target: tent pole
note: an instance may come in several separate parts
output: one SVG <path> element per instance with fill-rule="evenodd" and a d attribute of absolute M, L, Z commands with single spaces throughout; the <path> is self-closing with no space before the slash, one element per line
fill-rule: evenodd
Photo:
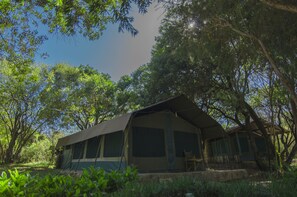
<path fill-rule="evenodd" d="M 202 137 L 202 129 L 199 129 L 197 128 L 199 132 L 198 131 L 199 135 L 198 142 L 199 146 L 200 154 L 202 158 L 203 163 L 203 167 L 205 170 L 207 166 L 206 163 L 204 155 L 204 150 L 202 150 L 203 147 L 201 143 Z"/>
<path fill-rule="evenodd" d="M 132 125 L 132 121 L 135 116 L 136 116 L 137 112 L 132 114 L 128 123 L 128 125 L 124 130 L 123 132 L 124 136 L 124 137 L 122 145 L 122 150 L 120 162 L 118 170 L 122 169 L 121 168 L 123 158 L 125 155 L 125 148 L 128 143 L 128 134 L 130 130 Z M 126 158 L 126 160 L 129 160 L 127 158 Z M 129 161 L 127 161 L 125 161 L 127 162 Z"/>
<path fill-rule="evenodd" d="M 103 135 L 99 136 L 97 136 L 99 141 L 98 144 L 98 146 L 95 157 L 94 166 L 96 166 L 96 164 L 98 156 L 99 150 L 101 150 L 101 146 L 103 139 Z M 100 155 L 99 156 L 100 158 Z"/>

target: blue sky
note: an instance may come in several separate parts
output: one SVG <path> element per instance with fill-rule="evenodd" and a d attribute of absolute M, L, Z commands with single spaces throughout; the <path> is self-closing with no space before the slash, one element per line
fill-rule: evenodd
<path fill-rule="evenodd" d="M 137 9 L 132 10 L 131 14 L 134 16 L 134 21 L 133 25 L 140 31 L 136 37 L 132 37 L 129 32 L 119 33 L 117 24 L 114 25 L 110 24 L 104 32 L 102 37 L 99 40 L 91 41 L 78 35 L 72 37 L 68 37 L 56 34 L 48 35 L 48 39 L 40 48 L 39 53 L 47 52 L 50 56 L 45 59 L 41 59 L 38 55 L 35 62 L 39 63 L 43 63 L 51 65 L 54 65 L 58 63 L 67 63 L 74 66 L 79 66 L 80 64 L 89 65 L 95 68 L 99 71 L 111 75 L 112 79 L 116 81 L 123 75 L 129 74 L 135 70 L 140 66 L 149 62 L 151 55 L 151 49 L 155 42 L 155 38 L 158 34 L 158 29 L 160 25 L 161 21 L 164 16 L 162 8 L 153 4 L 145 15 L 138 14 Z"/>

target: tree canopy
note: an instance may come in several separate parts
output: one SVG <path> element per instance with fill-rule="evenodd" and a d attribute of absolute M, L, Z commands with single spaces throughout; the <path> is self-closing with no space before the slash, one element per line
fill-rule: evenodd
<path fill-rule="evenodd" d="M 145 13 L 147 8 L 152 2 L 152 0 L 109 0 L 105 1 L 97 0 L 49 0 L 45 1 L 37 0 L 32 0 L 28 1 L 22 0 L 4 0 L 0 2 L 0 58 L 15 62 L 31 61 L 40 45 L 47 39 L 47 36 L 37 30 L 41 26 L 46 26 L 49 33 L 60 33 L 67 36 L 71 36 L 76 34 L 80 34 L 92 40 L 97 39 L 101 36 L 108 23 L 118 23 L 120 32 L 126 30 L 133 35 L 137 35 L 137 30 L 132 26 L 133 18 L 129 13 L 133 5 L 137 6 L 140 13 Z"/>
<path fill-rule="evenodd" d="M 206 110 L 220 121 L 224 125 L 238 125 L 246 130 L 250 130 L 251 121 L 255 121 L 264 136 L 269 140 L 267 131 L 263 125 L 264 121 L 269 121 L 285 130 L 290 128 L 294 143 L 288 139 L 285 150 L 278 150 L 286 155 L 287 162 L 290 163 L 292 156 L 296 154 L 296 125 L 297 121 L 296 106 L 296 89 L 297 85 L 296 58 L 297 39 L 296 35 L 296 13 L 286 9 L 280 9 L 279 4 L 286 5 L 291 8 L 296 7 L 296 2 L 288 1 L 281 3 L 277 1 L 233 1 L 221 0 L 219 1 L 167 1 L 165 5 L 167 10 L 167 14 L 160 28 L 160 34 L 154 47 L 151 60 L 147 67 L 147 71 L 150 75 L 145 82 L 148 93 L 142 91 L 142 97 L 152 101 L 161 100 L 166 97 L 182 93 L 187 95 L 198 103 L 200 107 Z M 287 135 L 283 133 L 283 139 L 287 139 Z M 267 143 L 272 145 L 276 141 Z M 138 92 L 137 85 L 134 90 Z"/>
<path fill-rule="evenodd" d="M 17 66 L 4 61 L 5 62 L 0 62 L 0 101 L 1 99 L 0 108 L 0 123 L 1 157 L 7 163 L 18 158 L 23 146 L 26 145 L 31 138 L 36 132 L 40 132 L 46 124 L 47 120 L 46 112 L 47 113 L 45 103 L 41 102 L 41 98 L 43 95 L 43 91 L 45 86 L 44 81 L 44 77 L 42 73 L 43 68 L 35 67 L 28 67 L 25 69 L 21 66 Z"/>
<path fill-rule="evenodd" d="M 58 64 L 52 68 L 48 74 L 48 82 L 46 90 L 46 98 L 43 99 L 47 103 L 51 103 L 50 109 L 52 114 L 51 116 L 62 118 L 52 120 L 60 122 L 62 126 L 74 126 L 82 130 L 97 124 L 114 116 L 115 104 L 115 97 L 116 87 L 114 83 L 110 80 L 110 76 L 99 72 L 89 66 L 84 66 L 74 67 L 63 64 Z"/>
<path fill-rule="evenodd" d="M 111 80 L 109 75 L 101 73 L 89 66 L 74 67 L 60 63 L 51 68 L 39 68 L 26 63 L 31 61 L 39 45 L 47 38 L 36 30 L 38 26 L 45 25 L 52 34 L 56 32 L 69 36 L 80 34 L 92 40 L 100 38 L 108 23 L 119 23 L 119 31 L 127 30 L 134 35 L 138 32 L 132 25 L 133 18 L 128 13 L 135 4 L 143 14 L 153 0 L 110 0 L 104 1 L 74 0 L 50 0 L 48 1 L 1 1 L 0 6 L 0 47 L 1 65 L 1 106 L 0 135 L 7 137 L 1 140 L 0 152 L 18 155 L 20 151 L 18 147 L 22 140 L 30 138 L 31 133 L 37 132 L 45 123 L 47 127 L 56 126 L 60 128 L 78 128 L 82 130 L 99 123 L 120 113 L 136 109 L 182 93 L 186 95 L 221 123 L 226 128 L 237 125 L 248 131 L 252 130 L 251 123 L 255 123 L 262 133 L 268 145 L 277 147 L 274 154 L 279 155 L 279 159 L 290 163 L 297 152 L 297 58 L 296 54 L 297 44 L 297 2 L 292 0 L 281 1 L 275 0 L 251 0 L 247 1 L 211 0 L 207 1 L 185 0 L 161 0 L 166 10 L 166 15 L 160 28 L 160 34 L 152 51 L 152 57 L 149 63 L 140 67 L 129 76 L 124 76 L 116 83 Z M 263 124 L 268 121 L 280 128 L 280 134 L 271 139 L 267 129 Z M 250 139 L 256 157 L 255 141 Z M 263 165 L 258 160 L 257 165 Z M 7 161 L 12 158 L 4 157 Z"/>

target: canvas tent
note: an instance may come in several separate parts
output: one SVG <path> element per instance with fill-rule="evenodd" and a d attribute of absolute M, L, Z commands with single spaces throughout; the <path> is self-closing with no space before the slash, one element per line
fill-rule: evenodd
<path fill-rule="evenodd" d="M 140 172 L 182 171 L 185 171 L 184 160 L 184 151 L 191 151 L 198 157 L 203 158 L 202 142 L 206 140 L 224 136 L 224 131 L 218 123 L 200 109 L 191 101 L 182 95 L 147 107 L 118 117 L 95 126 L 60 139 L 58 140 L 57 148 L 62 148 L 61 167 L 64 169 L 80 169 L 91 165 L 109 170 L 122 168 L 128 165 L 136 166 Z"/>
<path fill-rule="evenodd" d="M 228 136 L 211 139 L 206 143 L 208 148 L 207 155 L 209 162 L 226 162 L 221 158 L 231 156 L 233 157 L 236 156 L 240 162 L 253 161 L 255 160 L 250 139 L 251 137 L 255 140 L 256 150 L 262 157 L 264 159 L 268 159 L 268 154 L 269 154 L 265 139 L 260 131 L 254 122 L 251 123 L 251 134 L 247 131 L 238 126 L 232 128 L 227 131 Z M 282 132 L 279 127 L 270 123 L 264 121 L 263 123 L 269 136 L 277 135 Z M 274 153 L 274 150 L 269 151 Z"/>

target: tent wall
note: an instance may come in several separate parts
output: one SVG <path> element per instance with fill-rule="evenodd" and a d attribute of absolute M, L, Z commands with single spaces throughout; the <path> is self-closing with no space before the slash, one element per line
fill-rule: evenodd
<path fill-rule="evenodd" d="M 241 162 L 248 161 L 254 161 L 254 155 L 252 151 L 251 144 L 248 133 L 246 132 L 237 132 L 233 133 L 228 135 L 230 136 L 223 138 L 218 138 L 210 140 L 207 141 L 206 148 L 207 157 L 207 162 L 216 162 L 220 163 L 226 162 L 221 158 L 227 156 L 232 156 L 238 158 Z M 258 135 L 252 134 L 252 135 L 255 140 L 257 151 L 264 156 L 267 154 L 267 150 L 264 137 Z"/>
<path fill-rule="evenodd" d="M 240 157 L 242 161 L 252 161 L 255 159 L 252 150 L 251 144 L 248 133 L 247 132 L 243 133 L 243 132 L 241 133 L 236 133 L 237 136 L 239 140 L 238 147 L 239 145 L 238 149 L 240 150 Z M 253 134 L 252 135 L 252 136 L 255 140 L 257 151 L 263 155 L 264 156 L 267 152 L 266 146 L 265 139 L 264 137 Z"/>
<path fill-rule="evenodd" d="M 62 165 L 62 169 L 66 169 L 79 170 L 91 166 L 98 167 L 102 168 L 106 170 L 115 170 L 126 167 L 126 163 L 127 153 L 127 146 L 124 145 L 125 141 L 125 136 L 128 134 L 121 131 L 110 133 L 97 137 L 97 141 L 93 138 L 67 146 L 68 148 L 64 147 Z"/>
<path fill-rule="evenodd" d="M 184 155 L 178 154 L 176 152 L 175 136 L 181 136 L 175 134 L 186 134 L 182 136 L 186 136 L 197 137 L 194 141 L 197 146 L 200 146 L 199 129 L 182 119 L 176 116 L 172 112 L 166 111 L 150 114 L 146 114 L 136 117 L 132 120 L 132 124 L 129 130 L 129 143 L 128 164 L 136 166 L 140 172 L 175 171 L 185 171 L 184 159 Z M 199 147 L 195 147 L 196 149 L 188 151 L 197 152 L 197 156 L 201 156 L 200 149 Z M 185 141 L 190 138 L 184 137 Z M 178 146 L 179 150 L 184 149 Z M 143 138 L 139 137 L 143 135 Z M 184 148 L 186 148 L 187 148 L 186 144 Z M 156 145 L 158 148 L 154 148 Z"/>

